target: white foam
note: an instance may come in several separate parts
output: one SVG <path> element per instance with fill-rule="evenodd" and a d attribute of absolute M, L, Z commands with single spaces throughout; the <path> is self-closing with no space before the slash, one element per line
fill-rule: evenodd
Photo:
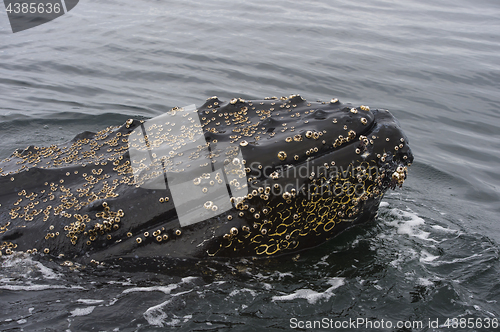
<path fill-rule="evenodd" d="M 425 250 L 422 250 L 420 260 L 420 262 L 426 263 L 431 262 L 440 257 L 431 254 Z"/>
<path fill-rule="evenodd" d="M 31 256 L 26 254 L 20 253 L 18 254 L 8 256 L 2 263 L 2 268 L 6 269 L 10 268 L 15 269 L 15 272 L 19 273 L 25 278 L 33 278 L 30 276 L 33 272 L 37 272 L 41 273 L 44 279 L 61 279 L 62 275 L 45 266 L 40 262 L 33 260 Z"/>
<path fill-rule="evenodd" d="M 466 262 L 470 260 L 477 258 L 475 257 L 480 257 L 483 255 L 481 254 L 474 254 L 468 257 L 456 258 L 450 261 L 445 261 L 439 260 L 441 261 L 435 261 L 429 262 L 427 263 L 433 266 L 436 266 L 448 264 L 461 263 Z"/>
<path fill-rule="evenodd" d="M 291 277 L 293 277 L 293 274 L 290 272 L 286 272 L 282 273 L 278 271 L 276 272 L 278 276 L 278 280 L 280 280 L 288 276 Z"/>
<path fill-rule="evenodd" d="M 325 261 L 329 258 L 329 255 L 326 255 L 322 257 L 320 261 L 317 262 L 314 266 L 316 267 L 320 265 L 324 265 L 329 266 L 329 263 Z"/>
<path fill-rule="evenodd" d="M 345 284 L 345 278 L 338 277 L 334 277 L 327 281 L 326 283 L 332 285 L 332 288 L 335 289 Z"/>
<path fill-rule="evenodd" d="M 400 268 L 400 264 L 404 262 L 404 261 L 416 259 L 419 257 L 418 253 L 412 248 L 407 248 L 403 251 L 399 250 L 398 254 L 398 258 L 390 262 L 391 265 L 396 268 Z"/>
<path fill-rule="evenodd" d="M 160 286 L 140 287 L 136 287 L 124 290 L 121 294 L 125 294 L 135 292 L 149 292 L 158 291 L 162 292 L 166 294 L 170 294 L 172 290 L 176 289 L 179 286 L 176 284 L 169 284 L 171 285 L 164 286 Z"/>
<path fill-rule="evenodd" d="M 285 278 L 286 277 L 293 277 L 293 274 L 290 272 L 284 272 L 276 271 L 269 275 L 263 275 L 262 273 L 258 273 L 254 276 L 256 277 L 260 280 L 264 280 L 268 279 L 273 280 L 276 278 L 279 280 L 281 280 Z"/>
<path fill-rule="evenodd" d="M 86 304 L 98 304 L 104 302 L 104 300 L 88 299 L 79 299 L 75 302 Z"/>
<path fill-rule="evenodd" d="M 107 304 L 105 305 L 107 306 L 111 306 L 115 304 L 118 300 L 118 298 L 114 298 Z"/>
<path fill-rule="evenodd" d="M 147 292 L 158 291 L 162 292 L 166 294 L 170 294 L 172 290 L 176 289 L 180 284 L 189 283 L 198 278 L 199 277 L 185 277 L 181 279 L 181 281 L 177 284 L 170 284 L 166 286 L 160 286 L 140 287 L 136 287 L 124 290 L 121 294 L 125 294 L 133 292 Z"/>
<path fill-rule="evenodd" d="M 91 314 L 95 308 L 95 306 L 88 306 L 90 307 L 82 308 L 78 308 L 70 312 L 70 313 L 72 317 L 79 316 L 83 316 Z"/>
<path fill-rule="evenodd" d="M 269 290 L 271 290 L 273 288 L 271 284 L 267 283 L 262 283 L 264 289 Z"/>
<path fill-rule="evenodd" d="M 327 262 L 323 261 L 319 261 L 313 265 L 316 267 L 322 265 L 328 266 L 331 265 Z"/>
<path fill-rule="evenodd" d="M 420 277 L 421 278 L 418 278 L 417 282 L 419 285 L 426 286 L 433 286 L 434 284 L 435 283 L 430 280 L 429 279 Z"/>
<path fill-rule="evenodd" d="M 389 203 L 384 201 L 382 202 L 380 202 L 379 207 L 384 207 L 389 206 Z"/>
<path fill-rule="evenodd" d="M 269 276 L 265 276 L 261 273 L 258 273 L 254 276 L 260 280 L 265 279 L 269 279 Z"/>
<path fill-rule="evenodd" d="M 162 309 L 164 306 L 169 304 L 172 300 L 173 299 L 169 299 L 169 300 L 155 306 L 149 308 L 143 313 L 143 317 L 147 320 L 149 324 L 154 326 L 163 327 L 165 321 L 168 317 L 168 316 Z"/>
<path fill-rule="evenodd" d="M 232 297 L 236 295 L 241 293 L 242 292 L 246 292 L 250 293 L 253 297 L 256 297 L 257 293 L 254 290 L 246 288 L 241 288 L 243 289 L 236 289 L 232 291 L 229 295 L 229 297 Z"/>
<path fill-rule="evenodd" d="M 450 233 L 457 233 L 460 231 L 456 230 L 455 230 L 447 228 L 437 225 L 432 225 L 431 227 L 439 231 Z"/>
<path fill-rule="evenodd" d="M 183 317 L 177 317 L 175 314 L 170 315 L 172 316 L 171 320 L 167 323 L 168 314 L 163 310 L 163 306 L 164 307 L 172 302 L 173 298 L 170 298 L 162 303 L 155 306 L 149 308 L 144 312 L 143 317 L 147 320 L 150 325 L 161 327 L 168 326 L 174 326 L 180 324 L 181 322 L 185 323 L 191 319 L 193 315 L 187 315 Z M 180 293 L 173 295 L 175 296 L 180 295 Z M 183 292 L 182 294 L 189 293 L 187 292 Z M 184 320 L 182 322 L 181 318 Z"/>
<path fill-rule="evenodd" d="M 390 214 L 397 218 L 396 220 L 389 222 L 385 222 L 389 225 L 397 228 L 397 233 L 406 235 L 428 241 L 437 242 L 436 240 L 429 238 L 430 233 L 422 230 L 419 227 L 425 224 L 424 218 L 419 217 L 416 213 L 409 211 L 405 211 L 395 208 L 390 210 Z"/>
<path fill-rule="evenodd" d="M 83 287 L 79 286 L 73 286 L 69 287 L 61 285 L 44 285 L 41 284 L 37 285 L 0 285 L 0 289 L 3 289 L 15 291 L 37 291 L 49 289 L 84 289 Z"/>
<path fill-rule="evenodd" d="M 148 292 L 159 291 L 169 295 L 169 299 L 157 305 L 148 308 L 143 314 L 144 317 L 150 325 L 161 327 L 166 326 L 176 326 L 183 322 L 187 322 L 193 316 L 189 315 L 182 317 L 178 317 L 168 311 L 166 312 L 162 309 L 167 305 L 171 303 L 174 297 L 186 294 L 192 292 L 193 289 L 173 294 L 170 293 L 182 284 L 189 283 L 198 278 L 199 277 L 185 277 L 177 284 L 172 284 L 165 286 L 137 287 L 124 290 L 121 294 L 126 294 L 136 292 Z M 112 305 L 117 301 L 115 299 L 107 305 Z M 170 318 L 170 322 L 166 320 Z"/>
<path fill-rule="evenodd" d="M 323 299 L 328 300 L 335 295 L 332 291 L 345 284 L 345 278 L 339 278 L 335 277 L 326 282 L 333 286 L 322 292 L 317 292 L 313 290 L 309 289 L 297 289 L 294 293 L 286 295 L 278 296 L 273 296 L 272 299 L 274 301 L 287 301 L 292 300 L 298 298 L 302 298 L 307 300 L 311 304 L 315 304 L 318 300 Z"/>
<path fill-rule="evenodd" d="M 221 285 L 226 283 L 226 281 L 216 281 L 211 283 L 214 285 Z M 209 285 L 206 285 L 207 288 Z"/>
<path fill-rule="evenodd" d="M 63 276 L 62 275 L 53 271 L 52 269 L 48 268 L 39 262 L 33 262 L 39 269 L 45 279 L 59 279 Z"/>
<path fill-rule="evenodd" d="M 115 284 L 126 286 L 129 286 L 134 284 L 129 281 L 116 281 L 110 280 L 112 281 L 108 281 L 107 283 L 112 285 Z"/>
<path fill-rule="evenodd" d="M 185 277 L 181 279 L 181 283 L 188 283 L 193 281 L 194 280 L 198 279 L 198 277 L 194 277 L 190 276 L 189 277 Z"/>

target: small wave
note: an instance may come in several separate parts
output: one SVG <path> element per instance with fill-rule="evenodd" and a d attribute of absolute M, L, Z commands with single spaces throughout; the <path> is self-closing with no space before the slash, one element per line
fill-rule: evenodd
<path fill-rule="evenodd" d="M 390 214 L 396 218 L 394 221 L 387 221 L 386 224 L 397 228 L 397 233 L 400 234 L 406 234 L 406 235 L 428 241 L 439 242 L 429 237 L 430 232 L 423 231 L 420 227 L 425 224 L 424 219 L 420 217 L 415 213 L 411 211 L 405 211 L 395 208 L 390 210 Z"/>
<path fill-rule="evenodd" d="M 187 291 L 181 292 L 171 295 L 172 297 L 160 304 L 153 306 L 149 308 L 144 312 L 143 317 L 147 320 L 150 325 L 162 327 L 165 326 L 175 326 L 181 323 L 187 322 L 193 315 L 186 315 L 183 317 L 179 317 L 171 312 L 171 310 L 165 310 L 165 308 L 169 308 L 170 306 L 176 308 L 183 307 L 185 304 L 182 299 L 177 300 L 176 296 L 181 296 L 188 293 L 192 292 L 192 289 Z M 171 319 L 169 322 L 166 320 L 170 318 Z M 183 302 L 180 305 L 179 302 Z"/>
<path fill-rule="evenodd" d="M 96 307 L 97 306 L 88 306 L 90 307 L 80 308 L 74 309 L 74 310 L 70 312 L 71 316 L 71 317 L 80 316 L 84 316 L 89 315 L 93 312 Z"/>
<path fill-rule="evenodd" d="M 162 292 L 166 294 L 171 294 L 171 291 L 177 288 L 182 284 L 184 284 L 192 282 L 192 281 L 197 279 L 197 277 L 186 277 L 181 279 L 181 281 L 177 284 L 170 284 L 166 286 L 160 286 L 140 287 L 136 287 L 127 289 L 122 292 L 122 294 L 125 294 L 135 292 L 148 292 L 157 291 Z"/>
<path fill-rule="evenodd" d="M 321 293 L 307 288 L 303 289 L 299 289 L 294 292 L 290 294 L 278 296 L 273 296 L 272 299 L 274 301 L 288 301 L 300 298 L 306 299 L 310 304 L 314 304 L 318 301 L 322 299 L 328 300 L 335 295 L 333 291 L 338 288 L 345 284 L 345 278 L 340 278 L 336 277 L 327 281 L 327 284 L 333 285 Z"/>
<path fill-rule="evenodd" d="M 79 286 L 75 286 L 53 285 L 47 285 L 39 284 L 37 285 L 0 285 L 0 289 L 10 290 L 15 291 L 40 291 L 50 289 L 79 289 L 81 290 L 86 288 Z"/>
<path fill-rule="evenodd" d="M 440 257 L 439 256 L 433 255 L 427 251 L 426 250 L 422 250 L 420 260 L 420 262 L 424 263 L 428 263 L 433 261 Z"/>
<path fill-rule="evenodd" d="M 161 286 L 141 287 L 136 287 L 124 290 L 121 294 L 126 294 L 134 292 L 150 292 L 157 291 L 162 292 L 165 294 L 170 294 L 172 290 L 176 289 L 179 286 L 176 284 L 171 284 L 167 286 Z"/>
<path fill-rule="evenodd" d="M 50 279 L 57 280 L 62 278 L 61 274 L 43 265 L 41 262 L 33 260 L 31 256 L 21 253 L 16 253 L 16 254 L 8 256 L 2 260 L 2 264 L 1 264 L 3 271 L 2 275 L 9 275 L 21 277 L 25 280 L 32 279 Z"/>
<path fill-rule="evenodd" d="M 77 301 L 76 302 L 90 305 L 93 304 L 99 304 L 104 302 L 104 300 L 88 299 L 77 299 Z"/>
<path fill-rule="evenodd" d="M 248 288 L 243 288 L 241 289 L 236 289 L 232 291 L 229 295 L 229 297 L 232 297 L 242 293 L 243 292 L 247 292 L 251 294 L 251 296 L 256 297 L 257 295 L 256 291 Z"/>

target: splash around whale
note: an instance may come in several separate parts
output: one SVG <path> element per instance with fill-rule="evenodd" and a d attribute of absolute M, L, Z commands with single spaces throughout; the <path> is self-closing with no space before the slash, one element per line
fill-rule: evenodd
<path fill-rule="evenodd" d="M 201 106 L 176 107 L 161 116 L 145 121 L 129 119 L 123 126 L 106 128 L 96 133 L 83 132 L 67 143 L 45 147 L 30 146 L 0 161 L 0 254 L 5 255 L 18 251 L 77 260 L 99 262 L 138 257 L 190 258 L 229 257 L 266 257 L 295 252 L 317 246 L 350 227 L 373 219 L 385 192 L 403 184 L 413 157 L 408 142 L 397 121 L 387 110 L 371 110 L 366 106 L 355 107 L 333 99 L 329 102 L 310 102 L 297 95 L 248 101 L 238 98 L 225 102 L 215 97 L 210 98 Z"/>

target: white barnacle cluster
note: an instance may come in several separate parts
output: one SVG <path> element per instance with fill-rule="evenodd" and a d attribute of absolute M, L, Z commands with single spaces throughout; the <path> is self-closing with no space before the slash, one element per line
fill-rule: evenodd
<path fill-rule="evenodd" d="M 405 178 L 406 178 L 406 174 L 408 170 L 407 166 L 398 166 L 396 170 L 392 173 L 392 179 L 401 187 L 404 182 Z"/>
<path fill-rule="evenodd" d="M 218 184 L 223 184 L 223 179 L 220 172 L 215 172 L 217 173 L 204 173 L 200 176 L 193 179 L 193 184 L 196 186 L 200 186 L 202 193 L 206 194 L 207 193 L 209 192 L 209 188 L 216 186 Z"/>
<path fill-rule="evenodd" d="M 352 140 L 356 137 L 356 133 L 355 131 L 351 129 L 347 134 L 347 137 L 342 136 L 344 135 L 339 135 L 338 137 L 333 144 L 334 149 L 335 148 L 339 147 L 344 144 L 351 141 Z M 348 129 L 346 128 L 345 128 L 346 130 Z"/>
<path fill-rule="evenodd" d="M 204 204 L 204 208 L 208 210 L 217 211 L 218 207 L 211 201 L 206 201 Z"/>

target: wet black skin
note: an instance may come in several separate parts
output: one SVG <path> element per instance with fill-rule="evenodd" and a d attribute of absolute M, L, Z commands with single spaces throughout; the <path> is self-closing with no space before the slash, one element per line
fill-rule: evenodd
<path fill-rule="evenodd" d="M 309 102 L 296 95 L 285 98 L 250 101 L 235 99 L 227 103 L 211 97 L 198 110 L 205 141 L 209 143 L 211 152 L 219 153 L 220 157 L 210 159 L 205 154 L 191 162 L 186 151 L 184 164 L 193 163 L 177 176 L 178 182 L 191 181 L 199 175 L 200 163 L 213 160 L 214 170 L 224 166 L 224 151 L 231 147 L 240 148 L 247 167 L 248 193 L 256 190 L 258 194 L 247 198 L 238 206 L 237 201 L 230 210 L 192 225 L 181 227 L 170 189 L 149 189 L 136 185 L 130 169 L 125 163 L 131 159 L 126 136 L 143 124 L 137 120 L 129 120 L 126 124 L 97 133 L 83 132 L 67 143 L 47 149 L 31 146 L 0 162 L 0 248 L 3 255 L 16 251 L 49 255 L 84 261 L 103 261 L 137 257 L 196 258 L 223 257 L 265 257 L 291 253 L 320 245 L 351 226 L 373 220 L 385 191 L 401 185 L 406 177 L 407 168 L 413 160 L 407 139 L 396 120 L 389 112 L 342 104 L 336 100 L 329 102 Z M 347 190 L 348 195 L 334 191 L 335 184 L 360 184 L 358 193 Z M 370 178 L 358 169 L 367 165 L 378 172 Z M 273 188 L 277 186 L 265 200 L 265 187 Z M 302 140 L 294 140 L 294 135 L 301 135 Z M 308 131 L 314 135 L 308 138 Z"/>

